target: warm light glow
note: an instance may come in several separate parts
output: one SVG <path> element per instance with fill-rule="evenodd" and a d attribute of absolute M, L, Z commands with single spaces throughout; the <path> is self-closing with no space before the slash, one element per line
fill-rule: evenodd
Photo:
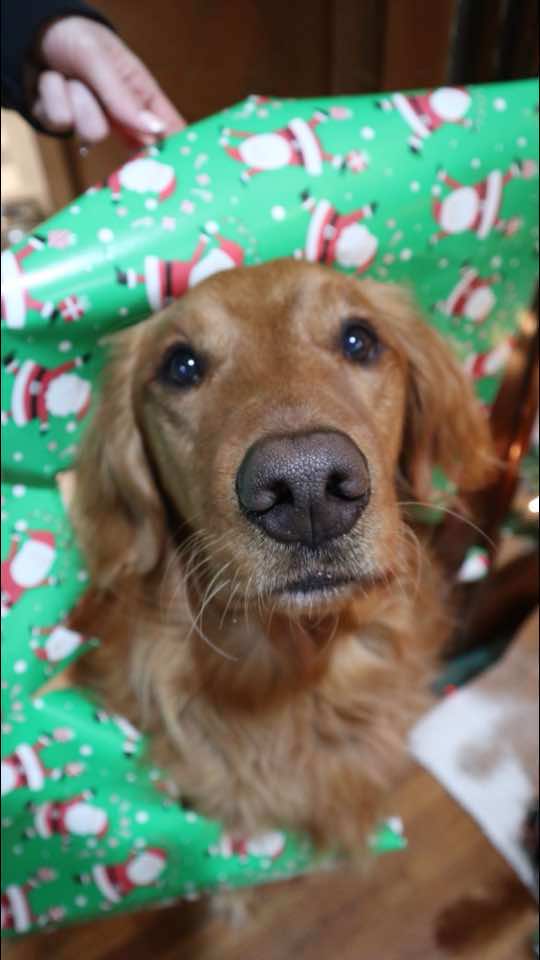
<path fill-rule="evenodd" d="M 531 513 L 535 514 L 539 514 L 539 496 L 534 497 L 528 504 L 528 509 Z"/>
<path fill-rule="evenodd" d="M 528 311 L 523 311 L 520 316 L 519 324 L 521 328 L 525 334 L 530 336 L 534 334 L 536 330 L 536 320 L 532 312 Z"/>

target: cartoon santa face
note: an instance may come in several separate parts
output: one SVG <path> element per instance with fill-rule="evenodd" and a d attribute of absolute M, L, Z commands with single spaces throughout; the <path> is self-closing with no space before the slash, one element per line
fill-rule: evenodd
<path fill-rule="evenodd" d="M 282 832 L 275 831 L 259 834 L 249 838 L 246 845 L 247 851 L 252 856 L 269 858 L 273 860 L 280 856 L 285 847 L 285 838 Z"/>
<path fill-rule="evenodd" d="M 91 390 L 89 382 L 73 373 L 64 373 L 51 381 L 46 393 L 46 404 L 48 412 L 55 416 L 62 416 L 77 415 L 86 410 L 90 401 Z"/>
<path fill-rule="evenodd" d="M 47 577 L 55 559 L 56 554 L 53 543 L 48 541 L 31 537 L 22 544 L 14 556 L 10 568 L 11 578 L 21 588 L 26 589 L 39 586 Z"/>
<path fill-rule="evenodd" d="M 78 836 L 97 836 L 101 835 L 106 831 L 108 823 L 106 811 L 85 801 L 80 801 L 69 806 L 66 811 L 64 820 L 65 830 L 69 835 Z"/>
<path fill-rule="evenodd" d="M 482 322 L 490 313 L 496 303 L 496 298 L 494 293 L 490 286 L 486 285 L 473 291 L 467 299 L 465 315 L 474 322 Z"/>
<path fill-rule="evenodd" d="M 8 760 L 2 759 L 0 765 L 1 796 L 3 797 L 9 794 L 19 786 L 19 775 L 16 766 Z"/>
<path fill-rule="evenodd" d="M 480 203 L 478 194 L 473 187 L 463 186 L 452 191 L 442 202 L 440 210 L 440 225 L 442 230 L 449 234 L 455 234 L 463 232 L 472 228 L 478 215 Z"/>
<path fill-rule="evenodd" d="M 51 663 L 59 662 L 69 656 L 80 646 L 83 641 L 82 635 L 62 625 L 57 625 L 51 632 L 42 648 L 36 650 L 36 656 Z"/>
<path fill-rule="evenodd" d="M 130 883 L 134 886 L 146 886 L 151 884 L 156 881 L 162 872 L 165 866 L 165 861 L 163 856 L 158 852 L 147 850 L 135 855 L 129 862 L 126 867 L 126 875 Z"/>
<path fill-rule="evenodd" d="M 239 144 L 238 151 L 241 161 L 250 167 L 266 171 L 279 169 L 287 165 L 291 158 L 291 147 L 285 138 L 274 133 L 266 133 L 249 136 Z"/>
<path fill-rule="evenodd" d="M 442 87 L 435 90 L 430 96 L 430 105 L 434 113 L 447 122 L 457 122 L 464 118 L 469 108 L 471 101 L 470 95 L 465 89 L 453 87 Z"/>
<path fill-rule="evenodd" d="M 129 162 L 120 169 L 118 176 L 121 186 L 128 190 L 141 194 L 149 193 L 156 194 L 162 199 L 172 191 L 174 184 L 174 169 L 170 166 L 160 162 L 150 157 L 140 157 Z"/>
<path fill-rule="evenodd" d="M 371 262 L 377 250 L 378 244 L 377 238 L 361 223 L 355 223 L 343 228 L 336 242 L 336 260 L 341 267 L 348 268 L 354 268 L 358 269 Z"/>

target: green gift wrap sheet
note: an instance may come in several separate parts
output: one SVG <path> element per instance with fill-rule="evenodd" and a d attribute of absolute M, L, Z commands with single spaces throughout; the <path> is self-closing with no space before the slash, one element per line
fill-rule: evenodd
<path fill-rule="evenodd" d="M 56 474 L 71 468 L 95 398 L 109 334 L 144 318 L 213 272 L 285 256 L 322 262 L 351 273 L 410 285 L 426 316 L 454 345 L 486 406 L 493 400 L 523 311 L 529 303 L 536 272 L 538 241 L 538 91 L 534 81 L 425 92 L 281 101 L 256 95 L 142 152 L 2 256 L 2 420 L 3 424 L 2 551 L 3 834 L 2 929 L 11 934 L 196 894 L 209 889 L 254 884 L 297 874 L 327 862 L 304 839 L 279 830 L 253 837 L 231 837 L 171 796 L 164 775 L 144 761 L 144 738 L 122 718 L 109 715 L 84 691 L 64 690 L 39 695 L 40 687 L 99 639 L 79 636 L 65 625 L 69 612 L 86 587 L 87 575 L 56 487 Z M 368 842 L 378 852 L 404 846 L 399 823 L 388 821 Z"/>

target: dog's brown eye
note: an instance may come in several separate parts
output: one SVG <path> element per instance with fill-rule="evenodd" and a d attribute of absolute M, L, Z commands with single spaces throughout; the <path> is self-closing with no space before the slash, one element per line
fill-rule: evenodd
<path fill-rule="evenodd" d="M 177 345 L 170 350 L 165 357 L 159 372 L 159 379 L 163 383 L 178 387 L 189 388 L 196 386 L 201 382 L 204 374 L 204 366 L 202 361 L 189 345 Z"/>
<path fill-rule="evenodd" d="M 350 320 L 344 324 L 341 335 L 341 347 L 344 355 L 353 362 L 361 364 L 368 364 L 374 362 L 378 357 L 382 348 L 381 344 L 374 330 L 366 321 Z"/>

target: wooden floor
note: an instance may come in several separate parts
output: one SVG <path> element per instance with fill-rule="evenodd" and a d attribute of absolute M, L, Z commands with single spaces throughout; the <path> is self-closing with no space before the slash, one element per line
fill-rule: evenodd
<path fill-rule="evenodd" d="M 362 880 L 343 871 L 299 879 L 256 891 L 254 918 L 239 930 L 230 929 L 221 919 L 205 917 L 200 904 L 109 920 L 28 941 L 8 950 L 6 960 L 209 960 L 444 960 L 531 960 L 530 939 L 536 924 L 536 909 L 531 897 L 469 818 L 429 775 L 414 766 L 396 793 L 392 807 L 404 818 L 410 850 L 378 859 L 370 876 Z"/>

